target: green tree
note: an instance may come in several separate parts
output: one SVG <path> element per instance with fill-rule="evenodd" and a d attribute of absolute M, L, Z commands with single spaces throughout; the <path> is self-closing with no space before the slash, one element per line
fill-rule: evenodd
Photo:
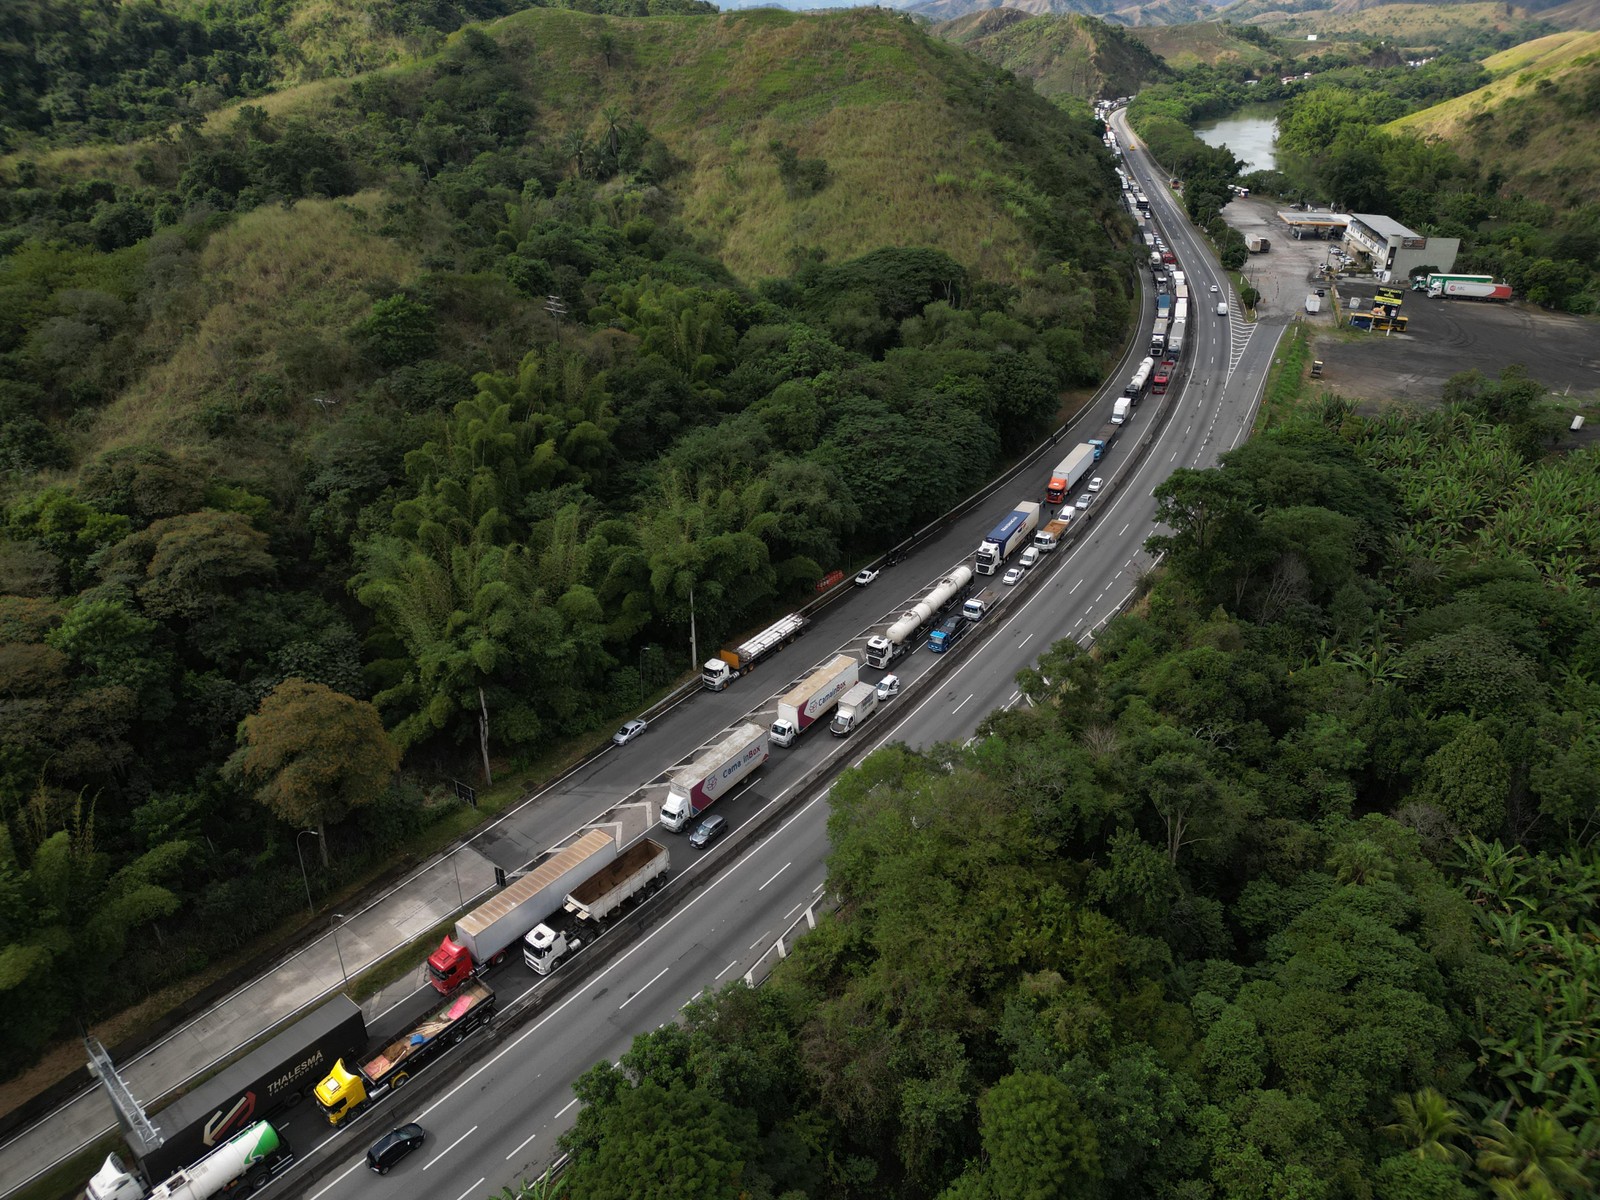
<path fill-rule="evenodd" d="M 1469 1163 L 1471 1155 L 1457 1142 L 1467 1136 L 1467 1129 L 1464 1116 L 1447 1098 L 1436 1089 L 1429 1087 L 1393 1099 L 1399 1121 L 1383 1127 L 1383 1132 L 1406 1144 L 1407 1153 L 1421 1159 L 1429 1159 L 1447 1163 Z"/>
<path fill-rule="evenodd" d="M 256 797 L 281 820 L 295 827 L 311 825 L 319 831 L 324 866 L 329 865 L 326 825 L 343 819 L 350 811 L 373 804 L 390 788 L 401 754 L 384 729 L 373 706 L 305 680 L 291 679 L 278 686 L 262 702 L 256 714 L 240 723 L 239 749 L 228 763 L 229 772 L 256 786 Z"/>
<path fill-rule="evenodd" d="M 1422 779 L 1414 798 L 1433 805 L 1466 833 L 1485 839 L 1496 837 L 1505 825 L 1507 803 L 1511 786 L 1511 771 L 1499 743 L 1480 722 L 1471 722 L 1425 761 Z"/>
<path fill-rule="evenodd" d="M 109 583 L 126 585 L 136 592 L 146 612 L 155 617 L 193 620 L 216 608 L 232 591 L 270 576 L 276 563 L 268 550 L 268 538 L 240 514 L 207 510 L 156 520 L 148 528 L 133 533 L 105 552 L 100 563 L 101 576 Z"/>
<path fill-rule="evenodd" d="M 1497 1119 L 1488 1119 L 1478 1140 L 1477 1167 L 1489 1178 L 1496 1195 L 1506 1200 L 1563 1200 L 1594 1189 L 1583 1168 L 1584 1152 L 1576 1137 L 1557 1118 L 1540 1108 L 1521 1108 L 1512 1127 Z"/>
<path fill-rule="evenodd" d="M 1056 1077 L 1022 1072 L 1001 1079 L 979 1102 L 980 1129 L 987 1162 L 968 1169 L 968 1176 L 945 1193 L 946 1200 L 975 1200 L 980 1197 L 1032 1200 L 1098 1195 L 1101 1170 L 1095 1123 L 1079 1109 L 1072 1090 Z"/>

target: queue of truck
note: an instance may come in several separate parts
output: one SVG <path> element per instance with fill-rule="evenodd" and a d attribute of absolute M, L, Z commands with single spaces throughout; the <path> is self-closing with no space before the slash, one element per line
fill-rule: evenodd
<path fill-rule="evenodd" d="M 891 624 L 883 634 L 870 636 L 867 642 L 867 662 L 874 668 L 885 668 L 898 658 L 914 649 L 920 638 L 953 607 L 963 603 L 973 576 L 973 568 L 963 565 L 941 578 L 926 595 Z"/>

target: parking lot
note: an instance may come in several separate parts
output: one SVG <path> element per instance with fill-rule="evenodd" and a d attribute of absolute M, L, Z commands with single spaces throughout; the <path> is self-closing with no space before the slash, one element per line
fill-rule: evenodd
<path fill-rule="evenodd" d="M 1593 394 L 1600 379 L 1600 329 L 1593 320 L 1549 311 L 1527 304 L 1434 299 L 1407 289 L 1401 311 L 1409 318 L 1406 333 L 1367 333 L 1334 324 L 1333 284 L 1318 273 L 1330 260 L 1334 243 L 1321 240 L 1295 240 L 1275 216 L 1277 205 L 1253 198 L 1232 200 L 1222 212 L 1227 222 L 1246 236 L 1266 236 L 1272 243 L 1268 253 L 1252 255 L 1242 272 L 1262 295 L 1257 316 L 1268 319 L 1300 318 L 1317 326 L 1314 355 L 1324 362 L 1323 382 L 1330 391 L 1375 406 L 1390 400 L 1437 402 L 1444 383 L 1455 373 L 1475 368 L 1493 377 L 1511 363 L 1521 363 L 1553 392 Z M 1337 282 L 1339 316 L 1370 309 L 1377 284 L 1371 275 L 1342 275 Z M 1304 311 L 1305 296 L 1317 286 L 1329 291 L 1320 314 L 1309 317 Z"/>

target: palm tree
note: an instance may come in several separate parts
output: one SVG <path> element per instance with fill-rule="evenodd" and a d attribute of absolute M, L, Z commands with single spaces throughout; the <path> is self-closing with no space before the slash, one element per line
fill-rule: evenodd
<path fill-rule="evenodd" d="M 1478 1138 L 1477 1168 L 1490 1178 L 1490 1186 L 1502 1197 L 1527 1197 L 1531 1200 L 1566 1200 L 1578 1193 L 1593 1190 L 1579 1164 L 1581 1153 L 1573 1133 L 1543 1109 L 1525 1107 L 1518 1113 L 1514 1129 L 1493 1118 L 1484 1123 L 1485 1134 Z"/>
<path fill-rule="evenodd" d="M 1453 1107 L 1448 1099 L 1436 1089 L 1428 1087 L 1411 1094 L 1396 1097 L 1393 1102 L 1400 1120 L 1383 1128 L 1383 1132 L 1405 1143 L 1409 1153 L 1420 1159 L 1467 1165 L 1471 1162 L 1469 1153 L 1454 1141 L 1467 1135 L 1461 1112 Z"/>
<path fill-rule="evenodd" d="M 1394 881 L 1395 871 L 1393 860 L 1382 847 L 1370 841 L 1358 840 L 1336 847 L 1328 856 L 1328 865 L 1334 869 L 1339 882 L 1360 885 Z"/>

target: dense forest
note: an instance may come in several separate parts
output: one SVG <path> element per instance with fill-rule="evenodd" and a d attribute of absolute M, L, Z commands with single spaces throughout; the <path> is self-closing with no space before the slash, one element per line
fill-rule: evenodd
<path fill-rule="evenodd" d="M 1364 420 L 1336 400 L 1232 451 L 1214 471 L 1180 470 L 1159 488 L 1165 561 L 1134 605 L 1087 650 L 1062 641 L 1018 678 L 1029 705 L 990 716 L 970 748 L 883 749 L 832 787 L 830 885 L 841 905 L 756 992 L 735 984 L 583 1077 L 570 1171 L 555 1190 L 585 1200 L 668 1192 L 708 1197 L 1125 1198 L 1164 1200 L 1576 1200 L 1600 1180 L 1600 1045 L 1594 1020 L 1600 944 L 1600 626 L 1594 596 L 1600 577 L 1600 454 L 1546 458 L 1537 383 L 1514 369 L 1498 380 L 1458 376 L 1441 411 Z"/>
<path fill-rule="evenodd" d="M 1095 133 L 1009 79 L 887 14 L 616 19 L 534 10 L 455 34 L 439 53 L 402 67 L 296 90 L 107 150 L 9 157 L 0 194 L 0 659 L 0 996 L 18 1010 L 0 1064 L 13 1070 L 54 1035 L 218 962 L 301 905 L 294 831 L 319 830 L 320 890 L 383 866 L 411 836 L 454 809 L 447 778 L 492 782 L 611 722 L 690 669 L 690 612 L 704 647 L 812 594 L 823 574 L 874 552 L 941 512 L 1055 419 L 1064 389 L 1098 382 L 1129 321 L 1128 225 Z M 884 123 L 838 126 L 856 108 L 957 131 L 923 190 L 940 211 L 925 227 L 890 189 L 920 161 L 876 142 Z M 799 72 L 783 87 L 739 58 L 794 52 L 851 81 L 826 109 L 808 105 L 815 80 Z M 151 105 L 122 125 L 28 126 L 63 141 L 160 118 L 149 79 L 112 75 Z M 731 205 L 703 188 L 730 188 L 742 207 L 696 222 L 693 205 Z M 14 98 L 13 122 L 42 104 L 59 78 Z M 746 264 L 777 260 L 771 273 L 735 275 L 723 258 Z"/>
<path fill-rule="evenodd" d="M 1254 172 L 1242 180 L 1250 188 L 1288 198 L 1331 204 L 1341 210 L 1384 213 L 1428 236 L 1462 238 L 1456 269 L 1495 274 L 1531 302 L 1576 313 L 1593 312 L 1600 303 L 1600 205 L 1593 200 L 1593 180 L 1577 181 L 1578 202 L 1561 208 L 1517 194 L 1514 183 L 1494 164 L 1463 156 L 1445 142 L 1392 133 L 1381 127 L 1404 116 L 1480 88 L 1490 77 L 1467 51 L 1455 50 L 1438 55 L 1420 67 L 1356 65 L 1337 58 L 1314 62 L 1311 78 L 1267 79 L 1247 86 L 1244 68 L 1195 66 L 1176 81 L 1143 90 L 1130 107 L 1130 118 L 1163 160 L 1181 168 L 1192 161 L 1207 168 L 1221 152 L 1203 145 L 1188 130 L 1195 121 L 1233 111 L 1247 102 L 1283 101 L 1276 144 L 1281 170 Z M 1567 96 L 1568 117 L 1588 124 L 1593 96 Z"/>

